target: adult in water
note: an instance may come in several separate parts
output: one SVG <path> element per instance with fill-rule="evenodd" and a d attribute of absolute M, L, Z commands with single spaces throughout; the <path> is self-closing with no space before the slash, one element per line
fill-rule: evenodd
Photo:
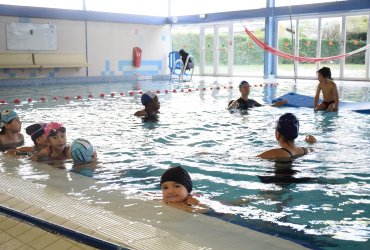
<path fill-rule="evenodd" d="M 250 109 L 254 107 L 258 107 L 265 106 L 252 99 L 249 99 L 250 89 L 250 84 L 246 81 L 244 80 L 240 82 L 239 86 L 239 90 L 241 94 L 241 96 L 239 99 L 230 101 L 228 105 L 228 109 L 235 109 L 246 110 Z M 277 107 L 281 106 L 287 103 L 287 101 L 286 100 L 282 100 L 272 104 L 272 106 Z"/>
<path fill-rule="evenodd" d="M 298 136 L 299 132 L 299 121 L 295 115 L 291 113 L 286 113 L 281 116 L 276 123 L 275 136 L 280 148 L 274 148 L 266 151 L 256 156 L 266 159 L 290 159 L 298 157 L 307 154 L 309 151 L 309 149 L 305 147 L 297 147 L 295 144 L 295 140 Z M 306 142 L 311 143 L 317 142 L 313 136 L 308 134 L 305 139 Z"/>

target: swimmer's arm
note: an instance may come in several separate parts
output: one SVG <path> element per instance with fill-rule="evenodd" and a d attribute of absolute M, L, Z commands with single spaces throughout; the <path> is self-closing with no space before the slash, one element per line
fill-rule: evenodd
<path fill-rule="evenodd" d="M 34 154 L 31 158 L 32 161 L 44 161 L 49 159 L 49 148 L 45 148 L 41 150 L 38 154 Z"/>
<path fill-rule="evenodd" d="M 10 156 L 26 156 L 24 155 L 30 156 L 34 148 L 32 147 L 19 147 L 21 148 L 7 150 L 5 153 L 6 154 Z"/>
<path fill-rule="evenodd" d="M 320 94 L 321 88 L 320 84 L 318 84 L 316 92 L 314 99 L 314 107 L 315 109 L 318 105 L 318 102 Z"/>
<path fill-rule="evenodd" d="M 234 101 L 230 101 L 228 107 L 228 109 L 235 109 L 239 107 L 239 102 L 238 104 L 237 100 L 232 100 Z"/>
<path fill-rule="evenodd" d="M 288 103 L 288 101 L 283 99 L 284 100 L 281 100 L 272 104 L 271 106 L 274 107 L 279 107 L 284 105 Z"/>
<path fill-rule="evenodd" d="M 333 81 L 334 87 L 335 102 L 335 106 L 334 109 L 337 110 L 338 110 L 339 106 L 339 95 L 337 87 L 335 83 Z"/>
<path fill-rule="evenodd" d="M 305 138 L 305 141 L 310 144 L 312 144 L 316 142 L 317 141 L 315 137 L 313 135 L 307 134 Z"/>
<path fill-rule="evenodd" d="M 147 112 L 145 110 L 141 110 L 136 112 L 133 114 L 136 116 L 147 116 Z"/>

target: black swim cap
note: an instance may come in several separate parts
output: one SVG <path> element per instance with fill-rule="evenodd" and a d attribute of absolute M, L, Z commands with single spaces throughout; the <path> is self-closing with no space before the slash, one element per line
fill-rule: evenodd
<path fill-rule="evenodd" d="M 322 67 L 321 69 L 316 72 L 319 73 L 325 78 L 327 78 L 331 79 L 331 72 L 330 68 L 326 67 Z"/>
<path fill-rule="evenodd" d="M 45 125 L 44 123 L 36 123 L 31 125 L 26 128 L 26 133 L 31 136 L 31 139 L 35 142 L 36 139 L 44 134 L 44 129 L 43 129 Z"/>
<path fill-rule="evenodd" d="M 160 185 L 168 181 L 172 181 L 183 185 L 187 190 L 189 194 L 192 190 L 192 181 L 190 176 L 188 172 L 180 166 L 176 166 L 178 167 L 172 167 L 166 170 L 162 175 L 160 181 Z"/>
<path fill-rule="evenodd" d="M 296 139 L 298 137 L 299 129 L 299 122 L 295 115 L 291 113 L 287 113 L 283 115 L 282 115 L 277 122 L 277 126 L 276 128 L 279 133 L 283 135 L 285 139 L 290 140 Z"/>

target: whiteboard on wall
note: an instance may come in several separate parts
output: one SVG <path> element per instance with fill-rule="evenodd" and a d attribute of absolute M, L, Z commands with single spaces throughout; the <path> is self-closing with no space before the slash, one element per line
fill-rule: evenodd
<path fill-rule="evenodd" d="M 57 50 L 57 39 L 56 28 L 55 24 L 51 23 L 45 24 L 19 23 L 15 22 L 6 22 L 6 32 L 7 50 L 29 50 L 46 51 Z"/>

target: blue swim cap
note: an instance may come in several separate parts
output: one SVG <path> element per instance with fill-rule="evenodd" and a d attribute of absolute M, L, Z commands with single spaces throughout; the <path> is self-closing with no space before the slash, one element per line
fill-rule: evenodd
<path fill-rule="evenodd" d="M 291 113 L 287 113 L 283 115 L 282 115 L 277 122 L 277 126 L 276 128 L 279 133 L 283 135 L 285 139 L 290 140 L 296 139 L 298 137 L 299 129 L 299 122 L 295 115 Z"/>
<path fill-rule="evenodd" d="M 156 96 L 157 95 L 149 91 L 147 93 L 146 91 L 143 95 L 142 93 L 141 100 L 141 101 L 144 106 L 150 103 Z"/>
<path fill-rule="evenodd" d="M 6 124 L 4 123 L 9 123 L 14 119 L 18 117 L 18 115 L 15 111 L 8 109 L 4 109 L 0 114 L 0 128 L 1 128 Z"/>
<path fill-rule="evenodd" d="M 84 139 L 79 138 L 75 140 L 72 143 L 70 151 L 72 158 L 73 159 L 75 163 L 82 164 L 87 163 L 93 160 L 94 150 L 93 146 L 90 143 L 90 142 Z"/>

